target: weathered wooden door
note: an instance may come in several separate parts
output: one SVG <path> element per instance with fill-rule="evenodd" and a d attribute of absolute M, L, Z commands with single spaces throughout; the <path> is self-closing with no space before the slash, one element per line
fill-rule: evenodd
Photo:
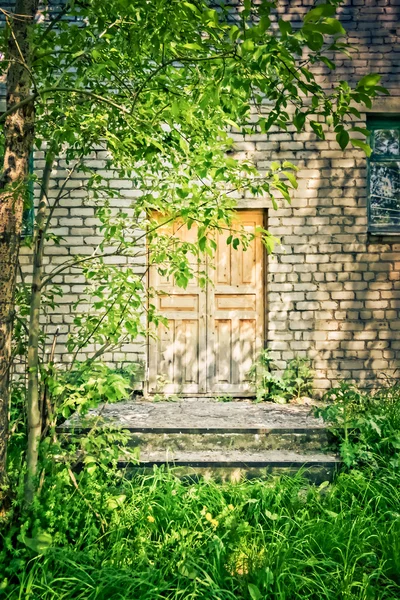
<path fill-rule="evenodd" d="M 210 282 L 205 289 L 200 287 L 196 280 L 192 280 L 185 291 L 179 288 L 172 281 L 160 276 L 155 269 L 150 274 L 150 285 L 157 290 L 156 307 L 168 320 L 168 328 L 160 324 L 158 338 L 149 342 L 149 392 L 177 393 L 189 395 L 216 395 L 227 394 L 235 396 L 244 396 L 252 393 L 249 370 L 263 346 L 264 314 L 264 283 L 263 246 L 259 236 L 252 240 L 246 250 L 240 245 L 237 251 L 226 241 L 231 232 L 227 230 L 217 235 L 217 250 L 213 261 L 208 266 Z M 232 225 L 232 231 L 241 226 L 249 233 L 254 233 L 256 227 L 264 225 L 262 210 L 238 211 L 237 223 Z M 171 234 L 188 241 L 195 241 L 197 233 L 193 228 L 189 231 L 174 224 Z"/>

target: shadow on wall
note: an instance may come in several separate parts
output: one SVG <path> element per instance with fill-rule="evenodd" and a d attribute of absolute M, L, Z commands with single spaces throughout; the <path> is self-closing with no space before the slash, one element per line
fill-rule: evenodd
<path fill-rule="evenodd" d="M 276 260 L 270 260 L 268 289 L 269 323 L 268 343 L 281 367 L 295 355 L 308 355 L 313 359 L 316 372 L 315 388 L 319 394 L 344 378 L 355 380 L 363 387 L 374 386 L 380 379 L 400 378 L 400 238 L 371 236 L 367 231 L 367 181 L 366 158 L 362 152 L 353 150 L 341 151 L 332 133 L 328 134 L 325 141 L 320 141 L 309 131 L 298 135 L 291 131 L 269 138 L 279 142 L 258 160 L 274 159 L 291 160 L 299 165 L 299 187 L 293 199 L 292 207 L 283 206 L 276 212 L 270 209 L 269 230 L 282 240 L 283 249 L 279 249 Z M 320 82 L 331 88 L 333 79 L 345 79 L 354 83 L 370 71 L 382 73 L 382 84 L 390 89 L 393 96 L 400 96 L 400 62 L 394 58 L 399 45 L 398 30 L 400 6 L 388 6 L 384 0 L 354 0 L 345 2 L 338 11 L 349 34 L 349 41 L 356 45 L 358 51 L 353 60 L 339 58 L 333 77 L 325 66 L 314 68 Z M 306 1 L 288 3 L 287 16 L 304 12 Z M 357 124 L 365 127 L 365 113 Z"/>

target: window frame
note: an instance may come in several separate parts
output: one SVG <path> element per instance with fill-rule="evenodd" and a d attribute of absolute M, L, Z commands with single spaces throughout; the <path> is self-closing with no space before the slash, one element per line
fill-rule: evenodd
<path fill-rule="evenodd" d="M 392 157 L 388 155 L 374 155 L 373 151 L 375 131 L 385 129 L 390 130 L 398 130 L 400 140 L 400 114 L 395 114 L 387 115 L 367 115 L 367 128 L 370 133 L 369 139 L 369 143 L 372 149 L 371 155 L 367 160 L 367 223 L 368 233 L 375 235 L 400 235 L 400 220 L 397 225 L 377 224 L 373 220 L 371 214 L 371 163 L 383 163 L 391 161 L 400 163 L 400 149 L 399 154 Z"/>

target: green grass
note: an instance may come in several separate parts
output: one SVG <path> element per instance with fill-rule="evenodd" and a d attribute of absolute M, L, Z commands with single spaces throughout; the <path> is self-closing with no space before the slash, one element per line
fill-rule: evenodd
<path fill-rule="evenodd" d="M 382 468 L 372 473 L 355 470 L 339 476 L 334 484 L 314 487 L 301 477 L 219 484 L 213 482 L 185 483 L 175 477 L 172 472 L 159 469 L 149 476 L 98 482 L 88 486 L 83 478 L 80 482 L 81 489 L 90 490 L 84 499 L 67 480 L 49 484 L 42 492 L 42 499 L 35 505 L 29 524 L 15 516 L 3 529 L 3 549 L 0 553 L 0 598 L 53 600 L 70 599 L 93 600 L 154 599 L 163 598 L 178 600 L 203 599 L 218 600 L 251 599 L 325 599 L 394 600 L 400 598 L 400 477 L 394 468 Z M 21 528 L 51 534 L 52 545 L 41 555 L 26 546 L 33 543 L 21 536 Z"/>

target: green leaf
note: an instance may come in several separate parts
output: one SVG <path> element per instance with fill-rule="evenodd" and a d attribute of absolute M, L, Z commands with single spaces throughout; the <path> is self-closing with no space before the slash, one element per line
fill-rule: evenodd
<path fill-rule="evenodd" d="M 328 4 L 322 4 L 312 9 L 305 15 L 303 19 L 304 23 L 315 22 L 324 17 L 334 17 L 336 10 L 335 6 Z"/>
<path fill-rule="evenodd" d="M 349 134 L 347 131 L 343 129 L 343 130 L 339 132 L 336 136 L 336 139 L 340 146 L 343 151 L 345 149 L 349 142 Z"/>
<path fill-rule="evenodd" d="M 201 237 L 198 241 L 199 248 L 203 253 L 206 247 L 207 239 L 205 236 L 204 236 L 205 237 Z"/>
<path fill-rule="evenodd" d="M 38 554 L 42 554 L 46 552 L 50 548 L 52 544 L 52 536 L 49 534 L 44 532 L 38 534 L 34 537 L 30 538 L 23 535 L 18 536 L 19 541 L 20 541 L 26 546 Z"/>
<path fill-rule="evenodd" d="M 337 19 L 333 19 L 327 18 L 323 22 L 315 24 L 308 24 L 303 27 L 303 32 L 313 32 L 325 35 L 343 35 L 346 33 L 345 30 L 341 24 Z"/>
<path fill-rule="evenodd" d="M 186 1 L 185 0 L 183 4 L 189 8 L 192 12 L 199 13 L 201 12 L 197 6 L 193 4 Z"/>
<path fill-rule="evenodd" d="M 326 480 L 327 481 L 323 481 L 320 485 L 319 484 L 318 491 L 321 491 L 330 485 L 330 482 Z"/>
<path fill-rule="evenodd" d="M 298 167 L 289 161 L 285 161 L 283 162 L 283 166 L 286 170 L 287 169 L 289 168 L 295 171 L 298 171 L 299 169 Z"/>
<path fill-rule="evenodd" d="M 107 503 L 107 507 L 111 510 L 113 510 L 121 507 L 125 501 L 126 497 L 126 495 L 121 495 L 116 497 L 108 498 Z"/>
<path fill-rule="evenodd" d="M 268 509 L 267 511 L 266 509 L 265 514 L 270 520 L 274 520 L 274 521 L 278 519 L 279 517 L 279 515 L 275 513 L 271 513 Z"/>
<path fill-rule="evenodd" d="M 339 516 L 338 513 L 334 512 L 330 510 L 325 509 L 326 514 L 331 517 L 335 519 L 336 518 Z"/>
<path fill-rule="evenodd" d="M 355 126 L 351 128 L 350 131 L 353 131 L 361 133 L 366 136 L 366 137 L 370 135 L 370 131 L 368 129 L 359 127 L 357 126 Z"/>
<path fill-rule="evenodd" d="M 332 70 L 335 70 L 336 68 L 336 67 L 335 63 L 331 60 L 324 56 L 321 56 L 320 59 L 322 62 Z"/>
<path fill-rule="evenodd" d="M 248 51 L 252 51 L 254 48 L 254 41 L 250 39 L 246 39 L 243 43 L 242 46 L 243 50 Z"/>
<path fill-rule="evenodd" d="M 249 593 L 251 598 L 251 600 L 262 600 L 263 597 L 259 589 L 255 584 L 249 583 L 248 586 Z"/>
<path fill-rule="evenodd" d="M 322 124 L 318 122 L 314 121 L 310 121 L 310 125 L 318 137 L 318 138 L 323 140 L 325 139 L 325 135 L 324 133 Z"/>
<path fill-rule="evenodd" d="M 251 10 L 251 0 L 244 0 L 244 10 L 249 13 Z"/>
<path fill-rule="evenodd" d="M 189 151 L 189 145 L 185 138 L 181 136 L 179 138 L 179 145 L 180 147 L 186 155 Z"/>
<path fill-rule="evenodd" d="M 377 86 L 376 85 L 375 90 L 386 95 L 390 95 L 390 91 L 386 88 L 382 86 Z"/>
<path fill-rule="evenodd" d="M 191 50 L 198 50 L 202 51 L 203 49 L 203 48 L 200 44 L 196 43 L 186 43 L 182 45 L 184 46 L 183 47 L 188 49 Z"/>
<path fill-rule="evenodd" d="M 294 174 L 290 172 L 286 171 L 283 171 L 283 173 L 287 178 L 290 182 L 293 187 L 293 188 L 297 189 L 298 187 L 298 183 Z"/>
<path fill-rule="evenodd" d="M 284 37 L 292 33 L 292 27 L 290 22 L 288 21 L 284 21 L 283 19 L 279 19 L 278 23 L 279 27 L 281 33 Z"/>
<path fill-rule="evenodd" d="M 258 27 L 262 33 L 263 32 L 264 32 L 270 27 L 271 21 L 269 17 L 265 15 L 263 15 L 260 19 L 260 21 Z"/>
<path fill-rule="evenodd" d="M 315 31 L 303 31 L 308 47 L 312 50 L 316 52 L 320 50 L 323 46 L 324 42 L 323 36 L 319 33 Z"/>
<path fill-rule="evenodd" d="M 293 123 L 299 133 L 302 129 L 304 125 L 306 118 L 306 113 L 299 111 L 301 112 L 296 113 L 296 114 L 293 119 Z"/>
<path fill-rule="evenodd" d="M 368 90 L 366 90 L 366 93 L 360 93 L 358 94 L 360 101 L 364 103 L 367 107 L 367 108 L 371 109 L 372 107 L 372 102 L 370 97 L 368 94 Z"/>
<path fill-rule="evenodd" d="M 226 123 L 239 130 L 240 128 L 240 126 L 235 122 L 231 119 L 230 118 L 226 118 L 224 119 Z"/>
<path fill-rule="evenodd" d="M 241 32 L 239 28 L 235 25 L 234 25 L 230 28 L 229 35 L 230 39 L 234 42 L 236 41 L 239 36 Z"/>
<path fill-rule="evenodd" d="M 360 148 L 364 151 L 367 157 L 370 157 L 372 153 L 372 150 L 370 146 L 365 142 L 361 140 L 357 139 L 351 139 L 350 141 L 353 146 Z"/>
<path fill-rule="evenodd" d="M 378 85 L 381 79 L 381 75 L 372 73 L 365 76 L 358 82 L 356 88 L 370 88 L 375 86 Z"/>

